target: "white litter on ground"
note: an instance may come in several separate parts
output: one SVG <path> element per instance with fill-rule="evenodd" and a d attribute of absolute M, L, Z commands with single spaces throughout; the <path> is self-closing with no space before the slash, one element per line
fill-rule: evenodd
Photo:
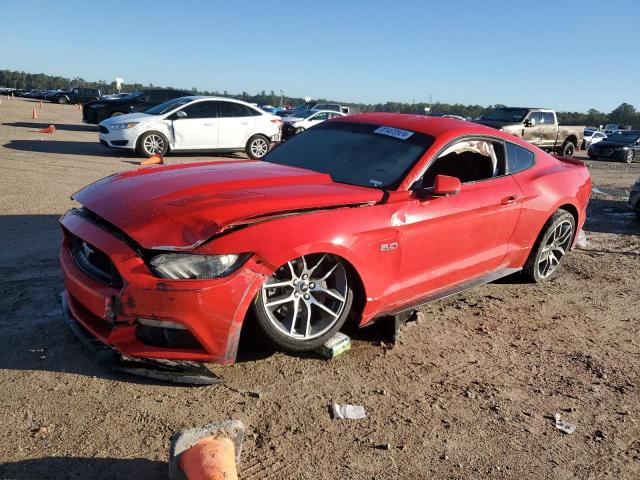
<path fill-rule="evenodd" d="M 333 419 L 359 419 L 366 418 L 366 415 L 364 407 L 359 405 L 341 404 L 332 404 L 332 409 Z"/>

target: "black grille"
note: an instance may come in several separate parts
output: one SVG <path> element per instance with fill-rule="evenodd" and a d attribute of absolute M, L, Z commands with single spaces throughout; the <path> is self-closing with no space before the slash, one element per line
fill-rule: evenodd
<path fill-rule="evenodd" d="M 109 132 L 109 130 L 105 127 L 101 125 L 99 127 L 99 132 L 104 134 L 108 134 Z"/>
<path fill-rule="evenodd" d="M 120 288 L 122 285 L 122 280 L 114 265 L 106 254 L 87 242 L 70 233 L 71 239 L 71 252 L 74 259 L 79 268 L 88 275 L 102 282 L 111 286 Z"/>

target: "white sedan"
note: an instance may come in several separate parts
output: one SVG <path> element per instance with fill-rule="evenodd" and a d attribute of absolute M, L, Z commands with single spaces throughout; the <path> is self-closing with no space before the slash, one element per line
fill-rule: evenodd
<path fill-rule="evenodd" d="M 586 150 L 592 145 L 601 141 L 608 137 L 604 133 L 599 131 L 595 131 L 585 130 L 584 135 L 584 144 L 583 149 Z"/>
<path fill-rule="evenodd" d="M 290 116 L 283 117 L 283 135 L 286 137 L 292 136 L 301 132 L 313 126 L 332 118 L 344 116 L 346 115 L 344 113 L 327 110 L 300 110 L 302 111 L 297 111 Z"/>
<path fill-rule="evenodd" d="M 233 152 L 244 151 L 252 159 L 259 159 L 268 152 L 271 144 L 281 141 L 282 121 L 280 117 L 265 112 L 245 102 L 226 98 L 197 96 L 189 96 L 171 100 L 143 112 L 117 116 L 105 120 L 99 124 L 99 139 L 102 144 L 111 148 L 135 150 L 140 156 L 149 157 L 156 154 L 164 155 L 169 151 L 204 151 Z"/>

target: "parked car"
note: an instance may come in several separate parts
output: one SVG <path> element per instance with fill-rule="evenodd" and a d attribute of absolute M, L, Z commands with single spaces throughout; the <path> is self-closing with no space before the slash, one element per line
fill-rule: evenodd
<path fill-rule="evenodd" d="M 620 130 L 610 135 L 605 139 L 590 147 L 588 151 L 589 158 L 594 159 L 603 159 L 608 160 L 623 161 L 627 163 L 632 163 L 636 158 L 640 158 L 640 131 L 628 130 Z"/>
<path fill-rule="evenodd" d="M 629 206 L 636 214 L 640 219 L 640 176 L 631 188 L 629 198 Z"/>
<path fill-rule="evenodd" d="M 320 110 L 327 110 L 334 111 L 346 114 L 351 114 L 351 107 L 343 106 L 337 103 L 322 103 L 315 101 L 309 101 L 299 105 L 289 111 L 293 110 L 297 111 Z"/>
<path fill-rule="evenodd" d="M 97 89 L 76 87 L 71 90 L 61 91 L 47 97 L 50 102 L 61 104 L 71 103 L 74 104 L 83 104 L 98 99 L 101 95 L 100 90 Z"/>
<path fill-rule="evenodd" d="M 585 128 L 584 134 L 584 138 L 582 146 L 582 150 L 588 150 L 590 146 L 601 141 L 607 137 L 603 132 L 587 130 Z"/>
<path fill-rule="evenodd" d="M 288 138 L 302 132 L 311 127 L 330 119 L 344 116 L 344 114 L 339 112 L 326 110 L 309 110 L 307 111 L 298 111 L 291 116 L 283 117 L 283 138 Z"/>
<path fill-rule="evenodd" d="M 617 124 L 607 124 L 606 126 L 605 124 L 604 132 L 606 135 L 610 135 L 620 130 L 620 126 Z"/>
<path fill-rule="evenodd" d="M 61 217 L 64 237 L 60 255 L 65 288 L 63 310 L 73 323 L 126 356 L 233 363 L 243 323 L 248 316 L 254 317 L 263 338 L 283 350 L 304 351 L 317 347 L 335 334 L 349 318 L 361 327 L 450 294 L 520 271 L 533 281 L 542 282 L 553 277 L 584 224 L 591 185 L 588 169 L 578 160 L 554 157 L 515 136 L 469 122 L 395 114 L 372 113 L 329 120 L 283 143 L 259 161 L 195 163 L 155 167 L 119 173 L 103 179 L 74 194 L 73 199 L 81 205 Z"/>
<path fill-rule="evenodd" d="M 576 149 L 582 145 L 585 126 L 571 126 L 559 125 L 555 111 L 547 109 L 505 107 L 496 109 L 489 113 L 481 116 L 477 123 L 499 129 L 521 138 L 547 151 L 556 153 L 563 156 L 573 156 Z"/>
<path fill-rule="evenodd" d="M 186 92 L 169 89 L 154 89 L 135 92 L 127 95 L 120 98 L 110 99 L 103 97 L 95 101 L 89 102 L 83 105 L 83 122 L 90 124 L 98 124 L 104 119 L 134 112 L 142 112 L 173 99 L 184 97 L 190 95 Z"/>
<path fill-rule="evenodd" d="M 147 157 L 157 154 L 165 155 L 168 151 L 205 151 L 234 152 L 245 151 L 249 157 L 255 159 L 260 158 L 268 152 L 270 145 L 281 140 L 282 121 L 279 117 L 265 112 L 244 102 L 226 98 L 195 96 L 189 96 L 171 100 L 140 113 L 127 114 L 110 118 L 99 123 L 99 140 L 103 145 L 113 148 L 133 150 L 142 156 Z"/>

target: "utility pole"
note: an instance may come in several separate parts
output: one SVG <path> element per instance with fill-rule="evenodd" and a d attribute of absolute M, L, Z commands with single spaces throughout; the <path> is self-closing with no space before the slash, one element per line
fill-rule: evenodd
<path fill-rule="evenodd" d="M 283 107 L 284 105 L 284 93 L 282 89 L 280 89 L 281 97 L 280 107 Z"/>

